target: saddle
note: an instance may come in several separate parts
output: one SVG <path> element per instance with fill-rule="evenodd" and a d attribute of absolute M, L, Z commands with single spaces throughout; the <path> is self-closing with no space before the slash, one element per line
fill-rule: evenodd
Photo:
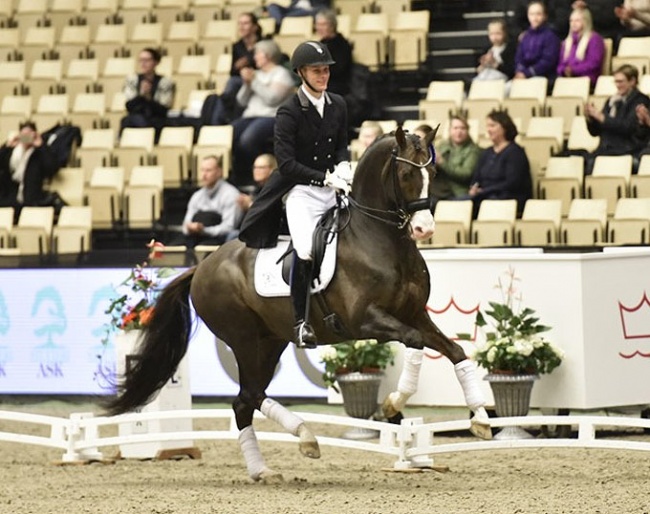
<path fill-rule="evenodd" d="M 315 295 L 323 315 L 324 322 L 335 333 L 345 335 L 347 331 L 336 314 L 331 311 L 325 298 L 321 293 L 326 289 L 334 275 L 336 264 L 337 234 L 340 210 L 334 206 L 324 214 L 317 225 L 313 235 L 312 246 L 313 269 L 311 294 Z M 290 277 L 293 258 L 293 244 L 287 236 L 281 236 L 276 247 L 259 250 L 254 267 L 254 282 L 256 291 L 260 296 L 269 297 L 290 297 Z"/>

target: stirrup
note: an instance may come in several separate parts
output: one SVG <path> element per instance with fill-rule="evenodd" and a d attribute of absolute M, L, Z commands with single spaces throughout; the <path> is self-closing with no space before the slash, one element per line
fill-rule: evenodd
<path fill-rule="evenodd" d="M 313 349 L 317 347 L 317 339 L 315 334 L 311 326 L 307 322 L 303 321 L 299 321 L 294 327 L 294 342 L 298 348 Z"/>

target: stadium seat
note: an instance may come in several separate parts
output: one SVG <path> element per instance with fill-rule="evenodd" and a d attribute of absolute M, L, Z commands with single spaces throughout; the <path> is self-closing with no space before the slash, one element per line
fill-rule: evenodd
<path fill-rule="evenodd" d="M 604 199 L 574 199 L 571 204 L 568 217 L 561 222 L 560 231 L 561 244 L 572 246 L 590 246 L 601 244 L 605 241 L 605 233 L 607 218 L 607 201 Z"/>
<path fill-rule="evenodd" d="M 0 207 L 0 248 L 5 249 L 9 248 L 10 244 L 10 235 L 13 225 L 14 215 L 14 211 L 13 207 Z"/>
<path fill-rule="evenodd" d="M 389 31 L 389 18 L 387 14 L 381 13 L 361 13 L 357 18 L 354 30 L 350 33 L 350 40 L 353 45 L 353 58 L 355 62 L 368 66 L 372 70 L 377 70 L 385 65 L 387 58 L 387 39 Z"/>
<path fill-rule="evenodd" d="M 430 12 L 426 10 L 411 11 L 398 9 L 391 17 L 389 37 L 389 66 L 396 70 L 418 70 L 426 60 L 428 46 L 427 42 L 430 19 Z M 391 2 L 391 5 L 400 7 L 400 2 Z"/>
<path fill-rule="evenodd" d="M 607 214 L 611 216 L 614 214 L 617 202 L 620 198 L 629 197 L 629 189 L 633 160 L 631 155 L 612 156 L 604 155 L 598 155 L 595 160 L 592 174 L 585 177 L 585 198 L 603 198 L 607 200 Z"/>
<path fill-rule="evenodd" d="M 58 170 L 50 182 L 49 190 L 56 191 L 69 206 L 82 206 L 84 201 L 85 173 L 82 168 L 76 168 L 66 167 Z"/>
<path fill-rule="evenodd" d="M 123 218 L 123 194 L 125 182 L 124 178 L 125 174 L 124 168 L 120 167 L 99 167 L 92 170 L 91 180 L 89 185 L 86 189 L 86 204 L 92 208 L 92 225 L 93 229 L 107 229 L 114 228 Z"/>
<path fill-rule="evenodd" d="M 75 254 L 84 253 L 90 251 L 92 242 L 92 208 L 89 206 L 66 206 L 62 208 L 57 224 L 53 229 L 52 248 L 53 253 L 58 254 Z"/>
<path fill-rule="evenodd" d="M 164 171 L 164 183 L 166 187 L 180 187 L 181 185 L 190 181 L 190 156 L 192 148 L 194 135 L 194 127 L 164 127 L 161 132 L 158 144 L 153 150 L 152 154 L 153 158 L 153 163 L 162 167 Z"/>
<path fill-rule="evenodd" d="M 434 213 L 435 231 L 432 240 L 433 245 L 438 246 L 458 246 L 470 243 L 470 231 L 473 209 L 473 202 L 469 200 L 462 201 L 442 200 L 437 203 Z"/>
<path fill-rule="evenodd" d="M 614 244 L 642 244 L 646 245 L 650 243 L 650 198 L 622 198 L 618 200 L 613 218 L 608 223 L 607 233 L 608 231 L 607 242 Z"/>
<path fill-rule="evenodd" d="M 137 166 L 132 169 L 129 182 L 124 190 L 125 222 L 129 229 L 153 228 L 154 223 L 160 218 L 162 213 L 163 166 Z"/>
<path fill-rule="evenodd" d="M 513 243 L 513 232 L 517 209 L 517 200 L 483 200 L 480 205 L 477 219 L 472 223 L 471 232 L 471 243 L 475 245 L 486 246 L 511 246 Z"/>
<path fill-rule="evenodd" d="M 50 252 L 50 242 L 54 218 L 54 207 L 30 207 L 26 206 L 21 209 L 18 222 L 11 230 L 11 236 L 14 247 L 19 249 L 21 254 L 29 255 L 38 254 L 42 256 Z"/>
<path fill-rule="evenodd" d="M 571 156 L 569 157 L 551 157 L 548 161 L 544 176 L 540 177 L 538 182 L 537 195 L 540 199 L 556 199 L 561 201 L 561 215 L 567 217 L 572 200 L 583 197 L 584 158 L 577 156 Z"/>
<path fill-rule="evenodd" d="M 520 246 L 545 246 L 557 244 L 559 240 L 559 230 L 562 217 L 562 202 L 558 199 L 529 199 L 525 204 L 521 219 L 515 221 L 515 243 Z"/>

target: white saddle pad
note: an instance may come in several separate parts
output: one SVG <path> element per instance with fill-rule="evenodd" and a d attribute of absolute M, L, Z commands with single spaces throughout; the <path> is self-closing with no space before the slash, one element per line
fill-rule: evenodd
<path fill-rule="evenodd" d="M 282 276 L 282 262 L 277 262 L 286 251 L 289 244 L 289 240 L 280 238 L 276 247 L 260 250 L 256 258 L 254 273 L 254 282 L 256 291 L 260 296 L 267 297 L 281 297 L 290 295 L 290 287 L 285 282 Z M 320 278 L 312 289 L 312 293 L 316 293 L 325 289 L 329 284 L 334 274 L 336 263 L 336 253 L 337 237 L 335 236 L 331 244 L 327 245 L 321 269 Z"/>

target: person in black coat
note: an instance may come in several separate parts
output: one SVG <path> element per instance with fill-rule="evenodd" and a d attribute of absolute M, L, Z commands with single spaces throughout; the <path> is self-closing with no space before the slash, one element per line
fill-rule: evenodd
<path fill-rule="evenodd" d="M 296 321 L 294 342 L 300 347 L 315 347 L 316 337 L 308 321 L 307 302 L 311 280 L 312 266 L 311 244 L 313 231 L 321 215 L 336 204 L 336 191 L 349 192 L 351 172 L 348 160 L 347 109 L 343 97 L 326 92 L 329 76 L 329 67 L 334 62 L 326 46 L 314 40 L 298 45 L 291 58 L 292 66 L 301 78 L 302 84 L 297 93 L 281 106 L 276 114 L 275 135 L 275 155 L 278 162 L 278 172 L 273 173 L 244 218 L 239 237 L 250 247 L 258 248 L 275 246 L 282 220 L 282 198 L 286 194 L 286 216 L 295 251 L 295 256 L 291 276 L 291 293 Z"/>
<path fill-rule="evenodd" d="M 29 121 L 19 125 L 19 133 L 10 139 L 0 149 L 0 206 L 7 207 L 15 207 L 17 219 L 21 206 L 36 206 L 43 205 L 46 195 L 42 188 L 45 180 L 50 178 L 58 171 L 58 167 L 55 154 L 44 142 L 34 123 Z"/>
<path fill-rule="evenodd" d="M 486 199 L 517 199 L 517 209 L 519 216 L 523 211 L 525 203 L 532 195 L 532 184 L 529 161 L 523 148 L 516 143 L 517 130 L 515 124 L 507 113 L 502 111 L 492 111 L 487 117 L 486 129 L 493 145 L 483 151 L 472 175 L 468 197 L 474 201 L 474 214 L 478 213 L 480 202 Z"/>
<path fill-rule="evenodd" d="M 511 80 L 515 72 L 515 64 L 516 44 L 509 41 L 506 21 L 503 19 L 497 19 L 492 21 L 488 25 L 488 36 L 491 46 L 485 50 L 479 59 L 479 64 L 477 68 L 477 75 L 474 80 L 485 80 L 498 79 Z"/>
<path fill-rule="evenodd" d="M 349 91 L 350 76 L 352 67 L 352 47 L 345 37 L 337 31 L 337 24 L 336 13 L 330 9 L 323 9 L 316 14 L 314 27 L 316 34 L 320 37 L 320 41 L 326 45 L 336 64 L 332 65 L 330 69 L 330 77 L 328 85 L 328 91 L 343 96 L 347 95 Z"/>
<path fill-rule="evenodd" d="M 590 154 L 586 155 L 585 170 L 586 175 L 591 173 L 596 155 L 616 155 L 633 154 L 639 151 L 644 144 L 638 137 L 638 123 L 636 109 L 638 105 L 650 106 L 650 98 L 638 90 L 638 71 L 636 67 L 629 65 L 623 65 L 613 72 L 617 94 L 609 98 L 601 111 L 592 104 L 585 105 L 585 115 L 587 119 L 587 127 L 591 135 L 600 137 L 600 143 L 596 150 Z"/>

